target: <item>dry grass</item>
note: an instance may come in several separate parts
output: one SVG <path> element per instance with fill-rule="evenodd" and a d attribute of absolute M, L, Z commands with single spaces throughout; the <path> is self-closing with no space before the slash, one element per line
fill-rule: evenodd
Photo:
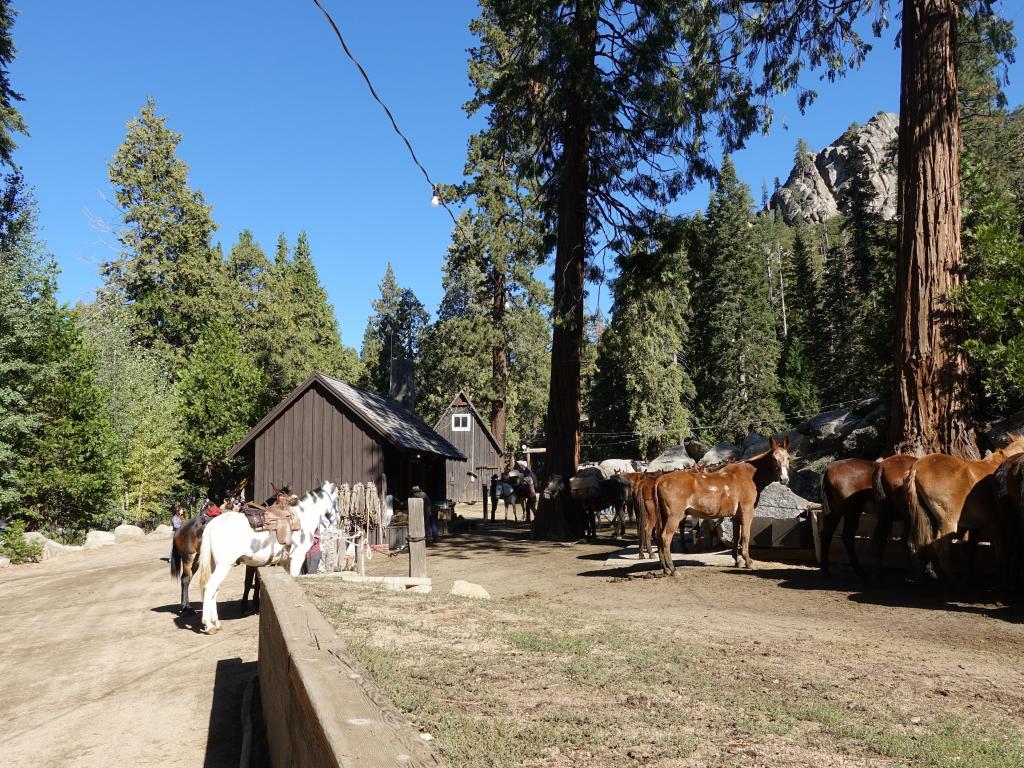
<path fill-rule="evenodd" d="M 813 652 L 815 639 L 795 637 L 786 642 L 759 639 L 744 629 L 709 639 L 692 617 L 653 628 L 649 619 L 639 623 L 627 611 L 611 612 L 569 608 L 538 598 L 507 598 L 480 602 L 435 595 L 401 595 L 308 578 L 306 588 L 385 691 L 419 728 L 430 733 L 450 766 L 864 766 L 893 765 L 995 768 L 1024 767 L 1024 752 L 1017 718 L 1002 715 L 1000 706 L 968 706 L 956 695 L 907 695 L 920 682 L 888 670 L 841 664 Z"/>

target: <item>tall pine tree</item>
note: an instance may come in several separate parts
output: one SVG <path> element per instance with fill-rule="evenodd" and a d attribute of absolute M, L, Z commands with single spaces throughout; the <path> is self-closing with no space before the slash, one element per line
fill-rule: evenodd
<path fill-rule="evenodd" d="M 429 320 L 429 316 L 421 303 L 411 290 L 399 286 L 389 262 L 379 287 L 380 297 L 372 302 L 374 313 L 368 320 L 360 356 L 362 371 L 361 386 L 386 396 L 390 393 L 391 359 L 404 358 L 415 361 L 419 358 L 422 336 Z"/>

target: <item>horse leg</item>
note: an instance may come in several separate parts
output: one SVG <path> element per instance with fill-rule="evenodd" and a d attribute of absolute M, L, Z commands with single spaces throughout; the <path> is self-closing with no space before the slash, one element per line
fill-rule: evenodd
<path fill-rule="evenodd" d="M 248 601 L 249 593 L 253 586 L 255 572 L 255 568 L 251 566 L 246 566 L 245 573 L 242 599 L 241 600 L 241 611 L 244 616 L 249 612 Z"/>
<path fill-rule="evenodd" d="M 879 509 L 877 523 L 872 538 L 872 551 L 879 585 L 884 585 L 886 581 L 883 559 L 886 546 L 891 536 L 893 524 L 893 518 L 890 510 Z"/>
<path fill-rule="evenodd" d="M 856 551 L 855 538 L 859 526 L 862 510 L 859 505 L 852 505 L 843 513 L 843 526 L 842 541 L 851 565 L 856 573 L 862 580 L 866 580 L 866 576 L 861 565 Z"/>
<path fill-rule="evenodd" d="M 253 609 L 256 614 L 259 614 L 260 610 L 261 579 L 257 568 L 253 567 Z"/>
<path fill-rule="evenodd" d="M 204 592 L 202 623 L 204 631 L 209 635 L 219 631 L 220 627 L 216 601 L 219 588 L 229 573 L 233 564 L 229 562 L 217 563 Z"/>
<path fill-rule="evenodd" d="M 830 552 L 832 540 L 840 522 L 843 517 L 842 511 L 833 509 L 828 504 L 828 514 L 825 515 L 822 526 L 821 534 L 821 559 L 820 566 L 822 574 L 826 577 L 830 577 Z"/>
<path fill-rule="evenodd" d="M 673 514 L 669 516 L 667 521 L 663 524 L 660 534 L 661 544 L 660 556 L 665 573 L 674 576 L 676 570 L 671 551 L 671 543 L 675 530 L 677 529 L 682 516 Z"/>
<path fill-rule="evenodd" d="M 625 504 L 622 500 L 615 504 L 616 516 L 619 522 L 619 527 L 618 538 L 624 538 L 626 531 L 626 519 Z"/>
<path fill-rule="evenodd" d="M 198 566 L 196 554 L 194 551 L 182 562 L 182 569 L 180 577 L 181 589 L 181 604 L 180 615 L 190 614 L 195 612 L 190 603 L 189 594 L 190 582 Z"/>
<path fill-rule="evenodd" d="M 740 560 L 739 556 L 740 542 L 742 522 L 740 514 L 738 512 L 732 517 L 733 527 L 733 553 L 735 567 L 740 567 Z"/>
<path fill-rule="evenodd" d="M 752 568 L 752 562 L 749 553 L 749 543 L 754 515 L 753 503 L 749 507 L 741 509 L 739 517 L 742 523 L 741 547 L 746 569 Z"/>

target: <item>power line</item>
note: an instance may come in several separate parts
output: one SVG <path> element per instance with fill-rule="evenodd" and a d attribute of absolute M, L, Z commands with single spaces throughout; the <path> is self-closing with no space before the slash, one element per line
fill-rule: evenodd
<path fill-rule="evenodd" d="M 354 56 L 347 44 L 338 26 L 331 15 L 324 7 L 319 0 L 313 0 L 314 3 L 324 15 L 337 37 L 345 53 L 358 70 L 365 82 L 372 96 L 382 108 L 390 121 L 394 130 L 407 147 L 413 161 L 430 185 L 433 195 L 437 197 L 439 203 L 449 214 L 454 224 L 459 227 L 457 219 L 440 192 L 438 185 L 433 182 L 428 172 L 418 158 L 410 141 L 400 129 L 392 112 L 378 94 L 365 70 Z"/>

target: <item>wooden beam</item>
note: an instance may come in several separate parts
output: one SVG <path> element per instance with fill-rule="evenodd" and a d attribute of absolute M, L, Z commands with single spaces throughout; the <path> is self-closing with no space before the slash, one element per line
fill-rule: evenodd
<path fill-rule="evenodd" d="M 423 499 L 411 498 L 408 501 L 408 528 L 410 559 L 410 577 L 426 577 L 427 573 L 426 566 L 426 537 Z"/>

